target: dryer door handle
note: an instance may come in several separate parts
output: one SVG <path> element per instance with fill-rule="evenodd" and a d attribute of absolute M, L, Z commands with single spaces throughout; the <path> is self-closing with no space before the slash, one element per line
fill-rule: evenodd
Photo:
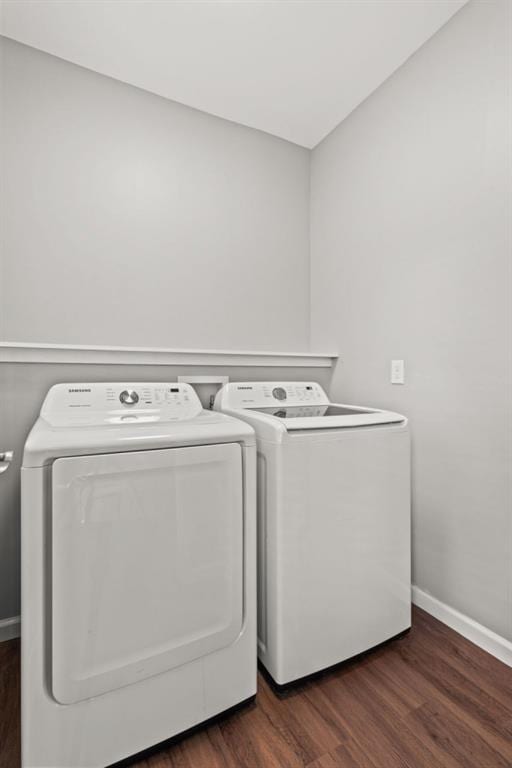
<path fill-rule="evenodd" d="M 0 452 L 0 475 L 7 470 L 14 456 L 14 451 L 10 450 L 12 451 Z"/>

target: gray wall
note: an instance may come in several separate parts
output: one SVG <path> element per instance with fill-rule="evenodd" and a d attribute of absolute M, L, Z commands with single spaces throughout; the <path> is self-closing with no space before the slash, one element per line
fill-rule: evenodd
<path fill-rule="evenodd" d="M 344 364 L 335 375 L 331 393 L 341 399 L 393 408 L 410 416 L 413 436 L 413 558 L 415 584 L 508 639 L 512 639 L 511 356 L 512 303 L 511 170 L 511 104 L 509 84 L 512 51 L 510 2 L 488 0 L 468 4 L 397 72 L 312 152 L 312 344 L 338 348 Z M 406 385 L 389 384 L 390 359 L 406 359 Z"/>
<path fill-rule="evenodd" d="M 19 532 L 20 488 L 19 472 L 25 439 L 38 414 L 43 400 L 48 390 L 53 384 L 62 382 L 127 381 L 176 381 L 178 375 L 227 375 L 233 380 L 317 380 L 328 389 L 331 369 L 319 368 L 265 368 L 209 367 L 162 366 L 30 364 L 0 363 L 0 442 L 3 446 L 16 449 L 14 465 L 0 478 L 0 619 L 18 616 L 20 611 L 19 592 L 20 579 Z"/>
<path fill-rule="evenodd" d="M 281 139 L 196 111 L 0 37 L 1 95 L 1 250 L 0 339 L 14 341 L 133 346 L 305 350 L 309 341 L 309 151 Z"/>

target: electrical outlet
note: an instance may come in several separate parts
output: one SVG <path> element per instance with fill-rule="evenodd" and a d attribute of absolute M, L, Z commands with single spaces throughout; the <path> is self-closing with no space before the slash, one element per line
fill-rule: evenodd
<path fill-rule="evenodd" d="M 391 384 L 405 384 L 405 373 L 404 360 L 391 360 Z"/>

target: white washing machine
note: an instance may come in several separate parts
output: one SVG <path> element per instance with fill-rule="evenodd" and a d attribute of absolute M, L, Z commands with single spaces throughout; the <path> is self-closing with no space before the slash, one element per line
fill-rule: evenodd
<path fill-rule="evenodd" d="M 104 384 L 58 384 L 49 391 L 39 417 L 26 442 L 22 473 L 22 768 L 101 768 L 175 735 L 255 695 L 256 689 L 256 588 L 255 439 L 251 427 L 220 413 L 204 411 L 191 385 L 170 383 Z"/>
<path fill-rule="evenodd" d="M 410 451 L 407 419 L 396 413 L 331 403 L 318 383 L 266 382 L 227 383 L 217 394 L 215 408 L 245 420 L 256 430 L 258 451 L 258 642 L 260 659 L 277 684 L 286 684 L 359 654 L 408 629 L 411 623 L 410 549 Z"/>

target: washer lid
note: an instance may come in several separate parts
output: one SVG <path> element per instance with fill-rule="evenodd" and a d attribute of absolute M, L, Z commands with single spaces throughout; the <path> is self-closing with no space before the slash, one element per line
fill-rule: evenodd
<path fill-rule="evenodd" d="M 405 422 L 405 417 L 397 413 L 340 404 L 320 405 L 284 406 L 268 408 L 251 408 L 245 409 L 253 413 L 259 413 L 280 421 L 287 430 L 322 429 L 331 428 L 358 427 L 382 424 L 399 423 Z"/>

